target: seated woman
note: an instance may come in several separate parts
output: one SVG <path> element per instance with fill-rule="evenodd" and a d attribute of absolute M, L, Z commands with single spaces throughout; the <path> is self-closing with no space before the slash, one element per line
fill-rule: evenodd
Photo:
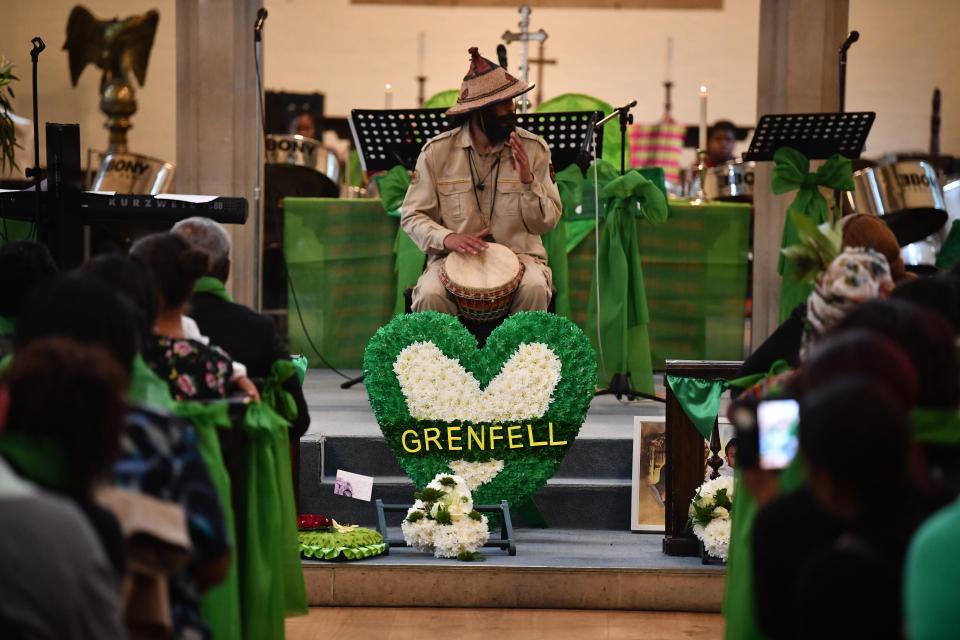
<path fill-rule="evenodd" d="M 170 233 L 161 233 L 148 236 L 135 243 L 130 252 L 149 267 L 159 298 L 159 307 L 154 326 L 154 334 L 145 340 L 142 348 L 144 360 L 157 375 L 169 384 L 171 393 L 176 400 L 207 400 L 223 398 L 228 395 L 233 367 L 230 356 L 217 347 L 188 338 L 184 332 L 182 318 L 196 281 L 208 271 L 208 256 L 192 248 L 185 239 Z M 248 395 L 257 396 L 256 388 L 248 378 L 241 377 L 232 381 Z"/>

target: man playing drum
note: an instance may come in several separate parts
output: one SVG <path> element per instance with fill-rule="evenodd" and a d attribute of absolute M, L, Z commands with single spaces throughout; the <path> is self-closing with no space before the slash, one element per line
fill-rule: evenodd
<path fill-rule="evenodd" d="M 469 50 L 472 60 L 455 105 L 445 113 L 455 126 L 428 141 L 420 154 L 413 178 L 402 207 L 401 227 L 428 256 L 427 267 L 413 290 L 412 305 L 414 311 L 434 310 L 457 315 L 458 305 L 449 296 L 440 278 L 443 259 L 451 252 L 477 256 L 486 250 L 488 241 L 499 243 L 514 251 L 525 269 L 509 311 L 546 310 L 551 296 L 552 279 L 541 237 L 556 225 L 561 215 L 561 200 L 551 169 L 549 148 L 542 138 L 515 126 L 514 98 L 534 88 L 482 56 L 475 47 Z"/>

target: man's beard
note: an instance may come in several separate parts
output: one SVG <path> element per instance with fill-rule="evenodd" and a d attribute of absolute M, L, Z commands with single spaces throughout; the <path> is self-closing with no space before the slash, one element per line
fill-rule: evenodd
<path fill-rule="evenodd" d="M 497 117 L 492 110 L 486 109 L 481 112 L 481 126 L 484 133 L 492 144 L 498 144 L 506 141 L 514 131 L 516 127 L 516 115 L 512 113 L 508 113 Z"/>

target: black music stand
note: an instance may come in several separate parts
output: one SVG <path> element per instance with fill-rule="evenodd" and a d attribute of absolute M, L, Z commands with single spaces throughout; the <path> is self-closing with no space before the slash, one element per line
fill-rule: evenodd
<path fill-rule="evenodd" d="M 875 112 L 855 112 L 841 113 L 820 113 L 763 115 L 758 123 L 749 147 L 742 157 L 746 161 L 770 161 L 780 147 L 789 146 L 798 150 L 809 159 L 826 159 L 836 153 L 850 159 L 857 159 L 862 152 L 868 135 L 876 116 Z"/>
<path fill-rule="evenodd" d="M 435 109 L 351 110 L 350 127 L 363 170 L 367 172 L 386 171 L 399 164 L 413 171 L 422 148 L 429 139 L 450 129 L 450 123 L 444 114 L 447 109 Z M 589 147 L 588 140 L 592 136 L 596 145 L 598 158 L 602 153 L 602 128 L 594 126 L 604 115 L 599 111 L 517 114 L 517 126 L 543 137 L 551 150 L 551 159 L 555 170 L 560 171 L 572 164 L 582 164 L 584 157 L 580 149 Z M 340 384 L 345 390 L 362 381 L 365 377 L 361 375 Z"/>

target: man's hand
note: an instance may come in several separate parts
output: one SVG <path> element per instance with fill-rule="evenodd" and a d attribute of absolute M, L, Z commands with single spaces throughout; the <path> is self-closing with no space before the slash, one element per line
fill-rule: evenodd
<path fill-rule="evenodd" d="M 514 168 L 520 177 L 522 183 L 527 184 L 531 184 L 535 178 L 530 167 L 529 158 L 518 135 L 515 132 L 510 134 L 509 143 L 511 150 L 511 162 Z"/>
<path fill-rule="evenodd" d="M 487 244 L 482 238 L 489 233 L 489 229 L 484 229 L 478 232 L 461 234 L 453 233 L 446 236 L 443 241 L 444 247 L 450 251 L 477 255 L 486 250 Z"/>

